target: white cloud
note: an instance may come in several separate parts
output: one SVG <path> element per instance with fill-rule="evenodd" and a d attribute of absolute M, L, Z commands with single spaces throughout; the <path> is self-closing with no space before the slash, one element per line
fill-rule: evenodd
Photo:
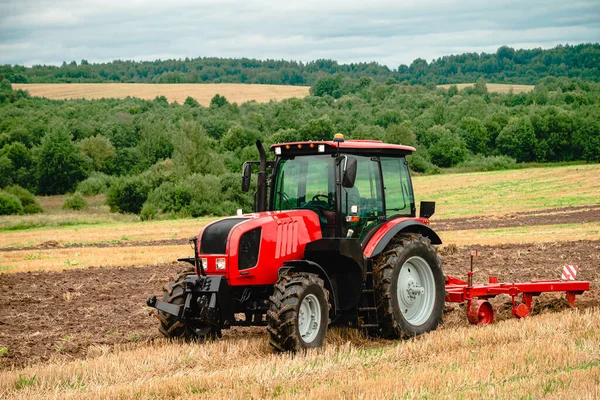
<path fill-rule="evenodd" d="M 595 0 L 575 0 L 567 3 L 556 0 L 536 0 L 527 2 L 507 0 L 493 2 L 446 0 L 407 1 L 321 0 L 269 1 L 212 0 L 208 1 L 178 0 L 86 0 L 0 0 L 0 63 L 22 64 L 49 63 L 85 59 L 95 62 L 123 59 L 141 60 L 206 56 L 289 59 L 307 61 L 319 58 L 330 58 L 343 62 L 376 61 L 395 69 L 401 63 L 409 64 L 417 57 L 429 60 L 445 55 L 466 52 L 493 52 L 501 45 L 523 48 L 540 47 L 547 48 L 562 43 L 600 42 L 600 4 Z"/>

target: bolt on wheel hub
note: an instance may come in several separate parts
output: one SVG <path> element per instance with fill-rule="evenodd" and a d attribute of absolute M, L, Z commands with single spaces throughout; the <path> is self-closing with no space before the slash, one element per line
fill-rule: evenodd
<path fill-rule="evenodd" d="M 414 325 L 421 325 L 428 319 L 433 311 L 435 300 L 435 282 L 433 274 L 429 265 L 423 258 L 415 256 L 408 259 L 401 268 L 398 278 L 397 285 L 397 297 L 400 310 L 405 320 Z"/>

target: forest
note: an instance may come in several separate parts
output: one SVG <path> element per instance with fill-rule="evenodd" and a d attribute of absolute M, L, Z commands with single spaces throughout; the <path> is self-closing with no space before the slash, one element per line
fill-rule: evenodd
<path fill-rule="evenodd" d="M 377 82 L 368 76 L 356 79 L 336 75 L 319 79 L 311 88 L 311 95 L 277 102 L 236 104 L 216 94 L 209 107 L 203 107 L 190 97 L 182 104 L 169 104 L 163 96 L 150 101 L 135 99 L 72 100 L 60 101 L 29 97 L 27 92 L 13 89 L 6 78 L 0 85 L 0 188 L 0 213 L 7 214 L 39 211 L 27 193 L 49 195 L 78 192 L 84 195 L 106 194 L 107 204 L 116 212 L 140 214 L 143 219 L 171 216 L 231 215 L 238 208 L 251 209 L 253 197 L 240 191 L 240 171 L 244 161 L 259 158 L 254 143 L 258 138 L 267 144 L 299 140 L 330 140 L 337 131 L 353 139 L 376 139 L 415 146 L 418 150 L 408 161 L 414 173 L 439 173 L 441 168 L 460 167 L 482 170 L 512 168 L 523 162 L 600 162 L 600 83 L 575 79 L 550 77 L 540 80 L 531 93 L 489 93 L 483 78 L 472 86 L 459 91 L 455 85 L 446 90 L 431 84 L 425 86 Z"/>
<path fill-rule="evenodd" d="M 116 60 L 108 63 L 91 63 L 86 60 L 63 62 L 61 66 L 37 65 L 30 67 L 5 65 L 0 67 L 0 81 L 6 79 L 12 83 L 73 83 L 112 82 L 135 83 L 243 83 L 297 85 L 312 85 L 321 78 L 339 74 L 348 78 L 369 77 L 378 82 L 406 82 L 410 84 L 442 84 L 474 82 L 481 77 L 490 83 L 534 84 L 539 80 L 547 76 L 576 78 L 598 82 L 600 78 L 600 44 L 561 45 L 550 49 L 514 49 L 504 45 L 494 53 L 468 53 L 446 56 L 430 61 L 418 58 L 410 64 L 388 67 L 374 62 L 342 64 L 332 60 L 318 60 L 305 63 L 296 61 L 216 58 L 203 57 L 173 60 L 135 61 Z"/>

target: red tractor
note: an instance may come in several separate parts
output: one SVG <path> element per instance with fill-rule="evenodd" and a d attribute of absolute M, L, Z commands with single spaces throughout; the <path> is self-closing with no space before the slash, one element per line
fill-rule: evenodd
<path fill-rule="evenodd" d="M 368 140 L 345 140 L 339 133 L 333 141 L 299 142 L 272 145 L 275 161 L 267 161 L 262 144 L 257 142 L 261 161 L 245 163 L 241 189 L 249 191 L 252 166 L 259 165 L 254 213 L 220 219 L 204 227 L 194 242 L 194 257 L 179 260 L 190 262 L 194 268 L 180 274 L 166 286 L 162 299 L 150 297 L 146 304 L 157 309 L 161 333 L 170 338 L 199 339 L 221 335 L 221 330 L 235 326 L 267 326 L 271 344 L 277 351 L 293 351 L 321 346 L 330 324 L 346 324 L 385 338 L 406 338 L 436 329 L 442 316 L 446 294 L 442 262 L 433 245 L 441 244 L 440 238 L 429 226 L 429 217 L 434 213 L 435 202 L 421 202 L 420 214 L 417 218 L 412 184 L 406 159 L 415 149 L 411 147 Z"/>

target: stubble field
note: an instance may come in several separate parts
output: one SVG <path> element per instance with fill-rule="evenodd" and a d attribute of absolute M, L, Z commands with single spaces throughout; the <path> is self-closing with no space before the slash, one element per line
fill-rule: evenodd
<path fill-rule="evenodd" d="M 462 308 L 450 304 L 440 330 L 412 340 L 398 342 L 367 339 L 355 331 L 333 328 L 325 348 L 296 356 L 272 354 L 263 328 L 237 328 L 225 332 L 222 341 L 205 344 L 168 343 L 158 335 L 155 320 L 143 302 L 149 294 L 158 294 L 170 277 L 184 266 L 171 260 L 192 253 L 186 240 L 210 219 L 148 222 L 108 221 L 97 224 L 0 231 L 0 338 L 0 398 L 181 398 L 195 395 L 207 398 L 317 397 L 322 398 L 430 398 L 563 398 L 595 398 L 600 396 L 600 186 L 600 165 L 586 165 L 513 171 L 416 177 L 413 183 L 419 200 L 437 200 L 437 212 L 431 222 L 446 244 L 440 247 L 445 273 L 465 277 L 470 249 L 479 248 L 475 279 L 484 282 L 491 273 L 504 282 L 559 277 L 563 263 L 580 265 L 580 278 L 591 281 L 593 290 L 577 298 L 577 308 L 518 320 L 510 319 L 502 298 L 494 302 L 499 322 L 487 327 L 469 327 Z M 98 208 L 87 212 L 99 221 L 108 215 L 98 199 Z M 57 212 L 52 217 L 55 223 L 74 216 Z M 554 304 L 555 294 L 540 297 L 542 304 Z M 0 220 L 0 226 L 9 226 L 16 221 Z M 48 206 L 54 199 L 42 199 Z"/>
<path fill-rule="evenodd" d="M 279 101 L 291 97 L 305 97 L 309 91 L 309 86 L 270 85 L 250 84 L 231 84 L 227 83 L 213 84 L 168 84 L 94 83 L 88 84 L 70 83 L 68 84 L 13 84 L 13 88 L 26 90 L 33 96 L 58 100 L 67 99 L 84 99 L 119 98 L 134 97 L 148 100 L 152 100 L 158 96 L 165 96 L 169 102 L 183 103 L 188 96 L 192 97 L 204 106 L 208 106 L 212 98 L 217 94 L 224 96 L 231 102 L 243 103 L 248 101 L 267 102 L 271 100 Z"/>
<path fill-rule="evenodd" d="M 213 84 L 144 84 L 122 83 L 62 83 L 58 84 L 12 84 L 13 88 L 27 90 L 32 96 L 43 97 L 56 100 L 75 99 L 85 99 L 90 100 L 106 98 L 119 98 L 134 97 L 148 100 L 152 100 L 158 96 L 165 96 L 169 102 L 183 103 L 188 96 L 192 97 L 202 105 L 208 106 L 212 98 L 217 94 L 224 96 L 231 102 L 243 103 L 248 101 L 267 102 L 271 100 L 279 101 L 287 98 L 296 97 L 302 98 L 309 94 L 309 86 L 270 85 L 254 84 L 231 84 L 227 83 Z M 492 92 L 507 93 L 512 89 L 515 94 L 533 90 L 534 86 L 530 85 L 496 84 L 487 84 L 488 90 Z M 460 89 L 474 85 L 467 83 L 455 85 Z M 452 85 L 439 85 L 439 87 L 446 89 Z"/>

